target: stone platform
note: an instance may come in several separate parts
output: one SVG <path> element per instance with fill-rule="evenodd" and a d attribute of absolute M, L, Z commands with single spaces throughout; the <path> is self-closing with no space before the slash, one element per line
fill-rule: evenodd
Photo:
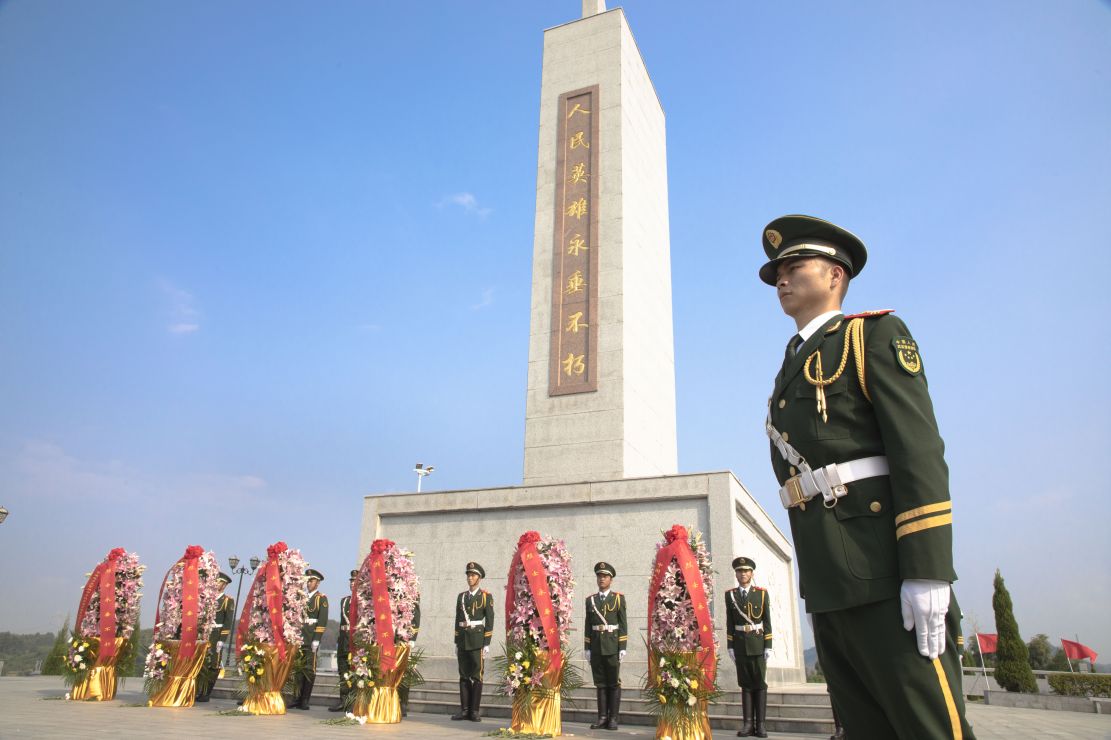
<path fill-rule="evenodd" d="M 604 559 L 618 570 L 613 588 L 625 594 L 628 607 L 629 636 L 625 675 L 638 677 L 646 668 L 647 593 L 651 568 L 662 532 L 676 523 L 701 531 L 716 566 L 716 591 L 712 605 L 723 655 L 723 670 L 732 670 L 725 655 L 725 591 L 736 584 L 730 560 L 741 553 L 757 561 L 756 584 L 766 587 L 771 595 L 774 655 L 768 664 L 768 682 L 773 685 L 800 683 L 806 679 L 799 623 L 800 617 L 792 544 L 731 471 L 718 472 L 486 489 L 367 496 L 364 501 L 360 560 L 368 553 L 373 540 L 384 536 L 413 551 L 415 567 L 421 582 L 422 622 L 418 644 L 427 654 L 422 671 L 427 678 L 450 678 L 456 675 L 453 619 L 457 595 L 466 588 L 465 563 L 477 560 L 488 574 L 482 585 L 495 599 L 495 623 L 491 654 L 498 654 L 504 639 L 504 602 L 507 571 L 518 537 L 529 529 L 564 540 L 571 554 L 576 582 L 573 619 L 575 655 L 581 656 L 585 598 L 597 590 L 593 564 Z"/>

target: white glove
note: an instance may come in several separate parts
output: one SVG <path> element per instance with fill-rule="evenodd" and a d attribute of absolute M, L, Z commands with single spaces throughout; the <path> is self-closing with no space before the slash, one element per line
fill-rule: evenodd
<path fill-rule="evenodd" d="M 735 664 L 736 661 L 736 657 L 733 648 L 729 648 L 728 651 L 729 655 L 731 659 Z"/>
<path fill-rule="evenodd" d="M 588 663 L 589 662 L 591 657 L 591 651 L 589 650 L 585 650 L 584 653 L 585 659 Z"/>
<path fill-rule="evenodd" d="M 626 654 L 626 650 L 620 650 L 619 653 L 619 662 L 623 661 Z"/>
<path fill-rule="evenodd" d="M 219 640 L 216 646 L 216 653 L 218 654 L 222 652 L 224 646 L 224 642 Z"/>
<path fill-rule="evenodd" d="M 313 641 L 311 647 L 313 653 L 317 652 L 319 647 L 320 643 L 319 641 Z"/>
<path fill-rule="evenodd" d="M 773 650 L 770 648 L 766 648 L 764 651 L 764 657 L 765 661 L 770 660 L 773 654 Z"/>
<path fill-rule="evenodd" d="M 483 647 L 483 656 L 488 655 L 490 649 L 488 645 Z"/>
<path fill-rule="evenodd" d="M 901 608 L 904 630 L 916 630 L 918 650 L 921 655 L 932 660 L 945 652 L 945 621 L 950 601 L 950 585 L 947 581 L 932 580 L 908 579 L 902 582 L 900 594 Z"/>

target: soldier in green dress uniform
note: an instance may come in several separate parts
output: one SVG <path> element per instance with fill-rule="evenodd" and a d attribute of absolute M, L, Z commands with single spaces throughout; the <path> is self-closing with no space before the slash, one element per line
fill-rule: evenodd
<path fill-rule="evenodd" d="M 350 592 L 353 589 L 358 570 L 350 570 L 348 594 L 341 598 L 340 609 L 339 634 L 337 640 L 337 672 L 340 679 L 338 683 L 339 687 L 339 699 L 337 703 L 329 707 L 329 711 L 334 712 L 344 711 L 347 695 L 350 689 L 343 680 L 343 676 L 349 669 L 349 657 L 351 646 L 350 637 L 349 613 L 351 598 Z"/>
<path fill-rule="evenodd" d="M 626 603 L 623 594 L 611 590 L 612 580 L 616 574 L 615 566 L 603 561 L 594 566 L 599 591 L 585 600 L 584 654 L 591 667 L 593 682 L 595 686 L 598 706 L 598 718 L 596 723 L 590 725 L 591 729 L 618 730 L 621 697 L 620 664 L 625 657 L 628 637 Z"/>
<path fill-rule="evenodd" d="M 324 578 L 323 574 L 315 569 L 309 568 L 305 572 L 309 594 L 305 609 L 305 617 L 302 629 L 302 642 L 301 649 L 304 665 L 297 682 L 297 692 L 293 707 L 303 710 L 309 710 L 311 696 L 317 672 L 317 659 L 320 641 L 326 629 L 328 618 L 328 598 L 317 590 L 320 583 Z"/>
<path fill-rule="evenodd" d="M 414 608 L 414 613 L 412 625 L 412 633 L 408 640 L 403 640 L 401 636 L 396 636 L 396 640 L 400 644 L 404 642 L 408 644 L 410 651 L 414 650 L 414 644 L 419 633 L 420 621 L 421 617 L 419 599 Z M 401 713 L 403 717 L 407 717 L 408 711 L 410 688 L 403 677 L 402 681 L 398 686 L 397 691 L 399 698 Z M 410 653 L 410 661 L 412 658 L 412 651 Z"/>
<path fill-rule="evenodd" d="M 726 591 L 726 626 L 728 651 L 736 666 L 738 684 L 742 690 L 743 727 L 736 735 L 744 736 L 768 737 L 765 726 L 767 697 L 766 664 L 772 653 L 772 638 L 771 611 L 768 592 L 753 583 L 755 561 L 746 557 L 738 557 L 731 561 L 739 587 Z"/>
<path fill-rule="evenodd" d="M 209 637 L 209 649 L 205 659 L 205 669 L 198 675 L 195 702 L 208 702 L 220 670 L 221 656 L 225 643 L 230 642 L 230 635 L 235 619 L 235 602 L 228 594 L 221 594 L 218 599 L 215 621 Z M 231 577 L 220 571 L 218 579 L 225 589 L 231 582 Z"/>
<path fill-rule="evenodd" d="M 455 639 L 459 674 L 460 712 L 450 717 L 454 720 L 480 721 L 480 712 L 484 656 L 488 655 L 492 633 L 494 617 L 493 597 L 479 586 L 479 582 L 485 575 L 484 569 L 477 562 L 468 562 L 466 566 L 468 590 L 461 592 L 456 600 L 455 625 Z"/>
<path fill-rule="evenodd" d="M 782 310 L 794 320 L 799 333 L 793 337 L 770 397 L 767 424 L 774 473 L 781 485 L 780 498 L 788 512 L 798 559 L 801 593 L 813 618 L 815 639 L 837 712 L 849 738 L 972 738 L 964 712 L 957 638 L 960 612 L 952 593 L 952 512 L 946 463 L 918 346 L 903 322 L 886 310 L 845 316 L 840 309 L 849 283 L 864 267 L 868 251 L 855 235 L 831 223 L 808 216 L 784 216 L 766 225 L 762 243 L 769 260 L 759 271 L 761 280 L 775 287 Z"/>

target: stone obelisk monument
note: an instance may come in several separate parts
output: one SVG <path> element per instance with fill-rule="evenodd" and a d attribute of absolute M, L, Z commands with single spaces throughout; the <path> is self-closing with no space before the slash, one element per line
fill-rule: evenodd
<path fill-rule="evenodd" d="M 605 10 L 603 0 L 583 0 L 583 18 L 544 32 L 523 486 L 365 497 L 360 560 L 375 537 L 387 537 L 413 551 L 423 594 L 420 644 L 428 655 L 423 671 L 430 677 L 454 676 L 454 597 L 465 588 L 464 564 L 478 560 L 488 572 L 483 584 L 497 599 L 494 650 L 500 650 L 506 575 L 518 535 L 530 529 L 566 540 L 577 579 L 575 624 L 583 623 L 583 599 L 594 590 L 593 563 L 605 559 L 617 568 L 615 587 L 627 596 L 631 639 L 624 672 L 630 685 L 644 672 L 648 577 L 662 531 L 677 523 L 703 532 L 717 567 L 717 591 L 713 605 L 724 647 L 724 591 L 735 584 L 729 561 L 741 553 L 757 561 L 757 582 L 771 590 L 776 649 L 767 678 L 776 683 L 805 681 L 792 545 L 731 472 L 677 474 L 677 460 L 665 115 L 622 9 Z"/>

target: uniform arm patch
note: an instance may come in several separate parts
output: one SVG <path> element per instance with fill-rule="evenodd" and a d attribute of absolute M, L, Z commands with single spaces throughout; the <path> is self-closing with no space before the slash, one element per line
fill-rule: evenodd
<path fill-rule="evenodd" d="M 922 370 L 922 359 L 917 344 L 910 336 L 899 336 L 892 339 L 892 345 L 898 365 L 909 374 L 913 376 L 919 375 Z"/>

